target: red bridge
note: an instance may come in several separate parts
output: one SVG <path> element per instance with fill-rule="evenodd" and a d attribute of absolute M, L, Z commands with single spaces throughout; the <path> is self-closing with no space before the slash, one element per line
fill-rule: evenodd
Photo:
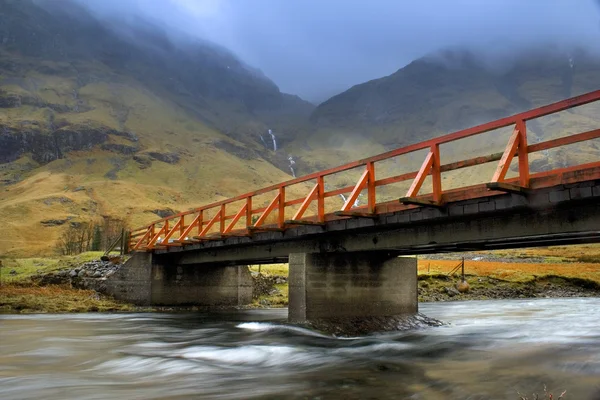
<path fill-rule="evenodd" d="M 527 122 L 542 117 L 600 100 L 600 90 L 519 114 L 357 161 L 244 194 L 227 200 L 217 202 L 159 220 L 131 233 L 131 249 L 138 251 L 162 250 L 188 246 L 195 243 L 223 241 L 231 237 L 247 237 L 250 241 L 256 232 L 267 231 L 283 232 L 299 225 L 327 226 L 327 222 L 343 219 L 361 218 L 376 219 L 390 213 L 412 210 L 416 207 L 432 207 L 442 210 L 454 202 L 475 199 L 484 199 L 509 192 L 526 196 L 539 189 L 600 179 L 600 161 L 531 174 L 528 160 L 529 154 L 590 140 L 600 138 L 600 129 L 593 130 L 535 144 L 527 144 Z M 449 143 L 509 126 L 514 126 L 504 152 L 477 157 L 442 165 L 440 161 L 440 146 Z M 471 167 L 490 162 L 498 162 L 497 168 L 488 183 L 445 190 L 442 184 L 442 173 Z M 377 180 L 377 163 L 424 149 L 429 150 L 419 170 Z M 356 185 L 328 191 L 324 190 L 326 181 L 330 176 L 357 169 L 364 169 Z M 377 203 L 378 193 L 383 187 L 403 181 L 413 181 L 407 193 L 399 193 L 398 200 Z M 304 198 L 288 199 L 286 195 L 287 188 L 309 183 L 312 187 Z M 327 210 L 325 206 L 326 199 L 345 194 L 349 194 L 340 210 Z M 272 199 L 265 207 L 254 207 L 256 197 L 271 193 Z M 513 158 L 518 157 L 518 176 L 505 179 Z M 423 184 L 427 176 L 431 176 L 431 188 L 429 194 L 423 194 Z M 353 206 L 361 193 L 366 193 L 366 205 L 357 207 Z M 308 211 L 314 203 L 313 212 Z"/>
<path fill-rule="evenodd" d="M 535 143 L 528 143 L 527 125 L 543 118 L 600 100 L 600 90 L 515 115 L 278 184 L 161 219 L 131 233 L 130 248 L 138 253 L 111 292 L 131 300 L 131 282 L 141 285 L 135 299 L 142 303 L 165 304 L 238 304 L 247 300 L 248 273 L 239 266 L 256 263 L 290 262 L 290 318 L 296 320 L 335 315 L 389 315 L 416 311 L 416 260 L 397 255 L 545 245 L 596 242 L 600 240 L 600 161 L 589 151 L 585 162 L 540 172 L 530 172 L 529 155 L 563 147 L 600 138 L 600 128 Z M 448 145 L 455 142 L 466 149 L 475 136 L 485 143 L 505 135 L 505 151 L 442 164 L 441 160 Z M 443 178 L 459 170 L 480 168 L 485 163 L 498 163 L 490 178 L 479 177 L 480 183 L 447 188 Z M 424 159 L 419 170 L 386 176 L 379 174 L 406 165 L 401 162 L 424 152 Z M 340 175 L 355 173 L 356 185 L 326 190 L 333 183 L 340 184 Z M 334 203 L 342 194 L 346 200 L 341 207 Z M 398 185 L 404 183 L 409 189 L 405 192 L 397 192 Z"/>

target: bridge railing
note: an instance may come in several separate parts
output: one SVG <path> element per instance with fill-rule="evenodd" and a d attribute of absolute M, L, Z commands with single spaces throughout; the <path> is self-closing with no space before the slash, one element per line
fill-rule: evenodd
<path fill-rule="evenodd" d="M 314 173 L 164 218 L 131 232 L 130 248 L 136 251 L 149 251 L 153 249 L 184 245 L 212 240 L 221 240 L 234 236 L 250 236 L 257 231 L 283 231 L 292 226 L 305 225 L 322 225 L 331 220 L 342 218 L 374 218 L 379 214 L 417 207 L 442 207 L 449 202 L 510 192 L 525 193 L 533 189 L 596 178 L 600 178 L 600 162 L 596 161 L 542 172 L 530 173 L 529 154 L 600 138 L 600 129 L 593 130 L 533 144 L 527 144 L 527 121 L 539 118 L 600 100 L 599 90 L 542 107 L 370 157 L 326 170 Z M 441 164 L 440 145 L 482 134 L 505 127 L 514 127 L 504 151 L 449 163 Z M 444 189 L 442 182 L 442 174 L 491 162 L 498 162 L 495 172 L 486 184 Z M 378 163 L 395 157 L 419 151 L 426 151 L 425 159 L 418 170 L 379 179 L 376 173 Z M 355 185 L 330 190 L 326 190 L 326 181 L 334 175 L 357 169 L 363 170 Z M 400 182 L 411 182 L 408 191 L 402 196 L 397 196 L 395 201 L 377 201 L 379 188 Z M 344 194 L 344 204 L 337 210 L 326 207 L 326 199 Z M 506 178 L 514 156 L 518 158 L 518 172 L 516 177 Z M 296 194 L 299 188 L 308 193 L 302 197 L 289 199 L 292 186 Z M 431 180 L 431 192 L 420 194 L 427 177 Z M 366 195 L 366 203 L 360 207 L 356 205 L 360 194 Z M 271 196 L 269 201 L 263 202 L 266 195 Z"/>

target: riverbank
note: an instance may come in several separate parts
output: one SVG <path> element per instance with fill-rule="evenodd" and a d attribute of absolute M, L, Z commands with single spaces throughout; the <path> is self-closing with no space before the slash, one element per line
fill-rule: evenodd
<path fill-rule="evenodd" d="M 600 297 L 600 246 L 596 244 L 591 245 L 546 247 L 542 248 L 462 253 L 448 253 L 418 258 L 418 297 L 421 302 L 502 299 L 584 297 Z M 251 270 L 255 279 L 262 279 L 264 283 L 254 286 L 262 289 L 253 303 L 255 307 L 287 307 L 287 266 L 283 264 L 260 266 L 252 266 Z M 457 286 L 461 280 L 460 269 L 451 274 L 465 258 L 465 278 L 469 286 L 468 292 L 459 293 Z"/>
<path fill-rule="evenodd" d="M 418 278 L 418 299 L 420 303 L 433 302 L 475 300 L 543 298 L 592 297 L 600 297 L 600 283 L 589 279 L 546 274 L 519 281 L 499 279 L 494 277 L 483 275 L 465 275 L 465 279 L 469 286 L 469 290 L 465 292 L 458 291 L 458 287 L 462 279 L 457 276 L 449 276 L 445 274 L 420 274 Z M 257 295 L 253 305 L 257 307 L 287 307 L 287 281 L 285 276 L 267 274 L 254 275 L 255 280 L 262 283 L 256 285 L 264 290 Z M 273 282 L 281 282 L 277 284 L 270 284 Z"/>
<path fill-rule="evenodd" d="M 587 246 L 553 247 L 537 249 L 524 249 L 509 251 L 448 254 L 418 258 L 418 289 L 419 303 L 469 300 L 580 297 L 600 297 L 600 245 Z M 124 260 L 117 258 L 99 262 L 100 252 L 65 257 L 4 260 L 0 274 L 0 312 L 27 313 L 94 312 L 200 310 L 199 307 L 178 308 L 168 307 L 141 307 L 117 301 L 103 294 L 103 280 L 116 271 Z M 254 288 L 254 300 L 248 308 L 267 308 L 288 307 L 288 297 L 287 264 L 251 266 Z M 449 275 L 461 261 L 465 256 L 465 278 L 469 286 L 468 292 L 461 292 L 456 288 L 461 279 L 457 274 Z"/>

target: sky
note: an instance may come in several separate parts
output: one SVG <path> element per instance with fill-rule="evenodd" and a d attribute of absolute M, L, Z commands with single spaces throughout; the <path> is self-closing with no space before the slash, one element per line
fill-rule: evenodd
<path fill-rule="evenodd" d="M 354 85 L 390 74 L 419 57 L 447 48 L 466 48 L 480 52 L 485 56 L 502 58 L 520 50 L 551 43 L 565 46 L 600 47 L 600 0 L 98 0 L 97 9 L 103 13 L 141 14 L 174 29 L 179 29 L 225 46 L 248 64 L 261 70 L 285 92 L 295 94 L 317 103 Z"/>

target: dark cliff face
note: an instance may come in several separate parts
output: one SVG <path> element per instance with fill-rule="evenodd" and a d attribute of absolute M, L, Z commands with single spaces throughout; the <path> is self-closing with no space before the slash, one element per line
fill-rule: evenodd
<path fill-rule="evenodd" d="M 281 93 L 276 85 L 260 72 L 246 65 L 227 50 L 213 44 L 181 35 L 177 39 L 146 21 L 137 21 L 135 25 L 126 25 L 117 20 L 111 22 L 98 20 L 92 13 L 78 3 L 68 0 L 1 0 L 0 5 L 0 105 L 0 110 L 24 107 L 48 110 L 49 120 L 32 125 L 26 118 L 16 124 L 3 123 L 0 118 L 0 141 L 4 145 L 0 152 L 0 163 L 14 160 L 24 153 L 31 153 L 38 162 L 46 162 L 62 157 L 70 151 L 90 148 L 106 142 L 109 134 L 126 135 L 128 129 L 107 133 L 110 129 L 101 121 L 57 127 L 52 118 L 60 118 L 61 113 L 78 113 L 93 110 L 93 106 L 76 100 L 70 104 L 46 101 L 34 95 L 36 87 L 27 91 L 2 91 L 3 84 L 22 85 L 22 76 L 30 71 L 48 76 L 66 77 L 75 79 L 79 87 L 100 82 L 114 82 L 116 78 L 134 80 L 157 96 L 182 109 L 189 117 L 243 142 L 257 142 L 260 136 L 246 128 L 250 125 L 261 131 L 271 128 L 289 133 L 280 138 L 282 143 L 293 139 L 293 121 L 306 119 L 314 107 L 297 97 Z M 129 111 L 126 104 L 119 109 L 112 105 L 111 113 L 126 115 Z M 132 152 L 137 148 L 129 146 L 125 152 Z M 123 146 L 109 145 L 114 150 Z M 35 78 L 28 85 L 37 85 Z M 54 90 L 50 86 L 42 90 Z"/>
<path fill-rule="evenodd" d="M 33 160 L 39 163 L 44 164 L 62 158 L 71 151 L 89 150 L 108 141 L 109 135 L 122 136 L 123 133 L 106 128 L 96 128 L 84 126 L 70 126 L 54 130 L 49 134 L 42 131 L 37 127 L 24 127 L 18 130 L 5 127 L 0 127 L 0 164 L 15 161 L 23 154 L 30 153 Z M 119 148 L 107 145 L 109 150 L 113 149 L 126 154 L 130 148 L 135 149 L 135 146 L 123 146 Z"/>

